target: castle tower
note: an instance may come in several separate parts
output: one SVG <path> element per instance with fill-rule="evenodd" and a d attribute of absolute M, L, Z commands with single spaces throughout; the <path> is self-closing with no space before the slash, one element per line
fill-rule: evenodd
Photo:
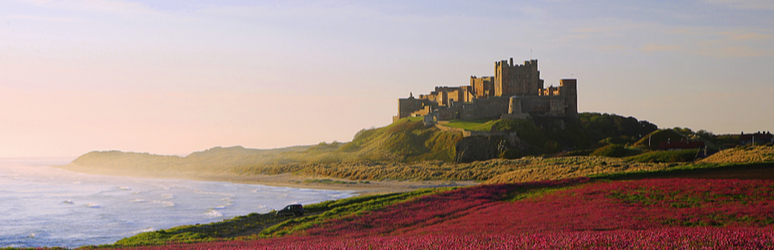
<path fill-rule="evenodd" d="M 470 84 L 472 91 L 476 98 L 486 98 L 494 96 L 494 77 L 488 76 L 478 78 L 475 76 L 471 76 Z"/>
<path fill-rule="evenodd" d="M 577 98 L 577 79 L 560 79 L 560 95 L 564 97 L 566 107 L 565 112 L 566 116 L 573 117 L 578 117 Z"/>
<path fill-rule="evenodd" d="M 534 96 L 539 94 L 543 87 L 543 80 L 540 79 L 537 60 L 525 61 L 523 65 L 513 65 L 513 60 L 511 57 L 510 61 L 503 60 L 495 63 L 495 73 L 494 82 L 495 96 L 507 96 L 511 95 Z"/>
<path fill-rule="evenodd" d="M 509 98 L 509 107 L 508 114 L 521 114 L 522 112 L 521 101 L 518 96 L 513 96 Z"/>

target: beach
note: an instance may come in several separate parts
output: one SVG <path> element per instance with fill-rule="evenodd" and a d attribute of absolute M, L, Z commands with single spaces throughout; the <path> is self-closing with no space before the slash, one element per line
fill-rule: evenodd
<path fill-rule="evenodd" d="M 121 239 L 143 233 L 185 225 L 207 224 L 253 213 L 266 214 L 290 204 L 314 204 L 329 200 L 337 200 L 360 195 L 356 191 L 286 187 L 231 182 L 198 180 L 178 178 L 152 178 L 136 176 L 92 174 L 51 167 L 49 161 L 37 159 L 15 160 L 11 161 L 0 159 L 0 190 L 4 190 L 0 209 L 0 244 L 0 248 L 11 247 L 64 247 L 73 248 L 88 245 L 111 244 Z M 51 165 L 67 163 L 55 162 Z"/>
<path fill-rule="evenodd" d="M 147 173 L 128 170 L 120 171 L 96 168 L 82 167 L 75 164 L 68 164 L 55 167 L 71 171 L 91 174 L 171 179 L 182 179 L 206 181 L 214 181 L 284 187 L 336 190 L 353 190 L 359 195 L 383 194 L 385 193 L 406 192 L 422 188 L 465 186 L 476 185 L 480 182 L 470 181 L 436 181 L 400 180 L 379 180 L 357 181 L 320 176 L 303 176 L 291 174 L 266 175 L 262 174 L 252 175 L 242 175 L 227 173 L 203 173 L 174 171 L 170 172 L 159 171 L 152 173 Z"/>

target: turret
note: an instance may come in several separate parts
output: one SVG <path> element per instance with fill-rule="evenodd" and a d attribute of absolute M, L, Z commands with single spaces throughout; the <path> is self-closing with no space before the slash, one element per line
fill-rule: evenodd
<path fill-rule="evenodd" d="M 578 117 L 577 96 L 577 79 L 560 79 L 560 95 L 564 97 L 566 106 L 565 113 L 567 116 L 574 117 Z"/>
<path fill-rule="evenodd" d="M 518 114 L 522 113 L 521 101 L 518 96 L 511 96 L 509 100 L 509 107 L 508 114 Z"/>

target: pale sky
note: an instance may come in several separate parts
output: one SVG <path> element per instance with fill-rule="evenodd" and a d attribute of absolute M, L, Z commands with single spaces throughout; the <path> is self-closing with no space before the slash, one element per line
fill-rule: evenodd
<path fill-rule="evenodd" d="M 467 86 L 470 75 L 493 76 L 495 62 L 513 57 L 516 63 L 536 58 L 546 86 L 558 84 L 560 78 L 578 78 L 578 111 L 612 113 L 650 121 L 660 127 L 688 127 L 694 130 L 704 129 L 718 134 L 774 130 L 774 2 L 766 0 L 626 1 L 310 1 L 232 1 L 3 0 L 0 7 L 0 157 L 74 157 L 96 149 L 183 155 L 213 147 L 240 145 L 250 148 L 271 148 L 350 140 L 359 129 L 386 126 L 397 112 L 397 99 L 431 92 L 435 86 Z"/>

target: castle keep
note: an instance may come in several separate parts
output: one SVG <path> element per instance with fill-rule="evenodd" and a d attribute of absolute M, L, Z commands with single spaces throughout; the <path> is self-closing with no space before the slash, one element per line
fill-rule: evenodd
<path fill-rule="evenodd" d="M 407 98 L 398 99 L 398 115 L 393 117 L 393 121 L 406 117 L 418 117 L 423 116 L 428 120 L 435 120 L 499 118 L 523 119 L 532 116 L 565 117 L 577 117 L 577 79 L 561 79 L 558 87 L 543 88 L 544 82 L 540 77 L 537 60 L 526 61 L 521 65 L 514 65 L 512 57 L 509 61 L 503 60 L 495 63 L 495 76 L 489 76 L 481 77 L 471 76 L 469 86 L 449 87 L 435 87 L 434 91 L 429 94 L 416 97 L 412 94 Z"/>

